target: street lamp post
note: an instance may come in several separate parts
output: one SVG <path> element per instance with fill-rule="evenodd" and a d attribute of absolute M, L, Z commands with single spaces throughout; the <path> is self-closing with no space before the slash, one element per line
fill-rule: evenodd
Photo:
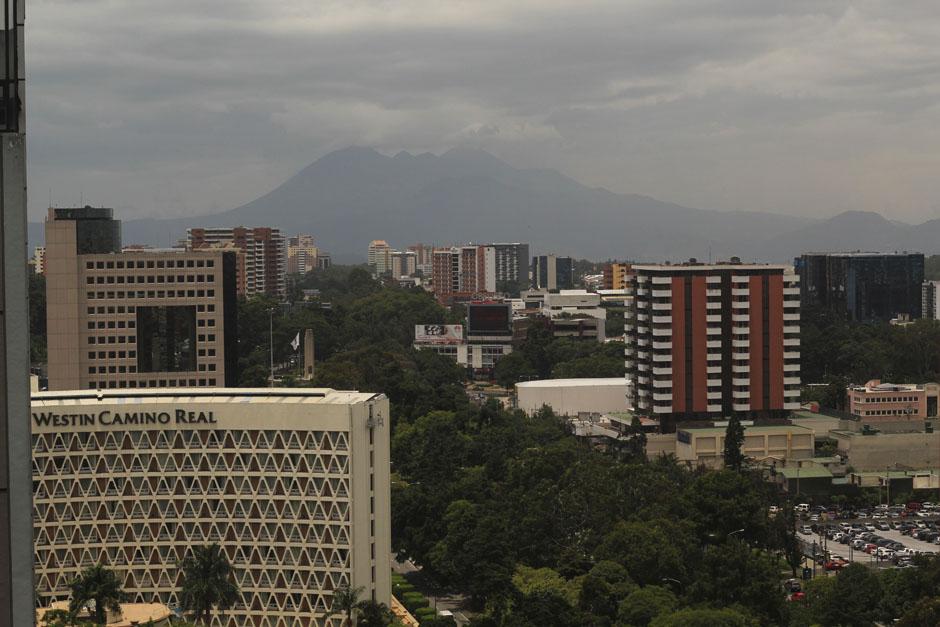
<path fill-rule="evenodd" d="M 269 345 L 270 367 L 270 386 L 274 387 L 274 362 L 273 339 L 273 324 L 274 308 L 269 308 Z"/>

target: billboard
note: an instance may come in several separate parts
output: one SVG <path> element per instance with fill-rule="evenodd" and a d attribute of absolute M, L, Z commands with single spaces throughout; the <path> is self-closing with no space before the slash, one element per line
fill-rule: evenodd
<path fill-rule="evenodd" d="M 415 340 L 417 343 L 434 344 L 460 344 L 463 340 L 463 325 L 450 325 L 426 324 L 426 325 L 415 325 Z"/>
<path fill-rule="evenodd" d="M 507 303 L 470 303 L 468 307 L 468 331 L 470 335 L 503 334 L 512 334 L 512 322 L 511 305 Z"/>

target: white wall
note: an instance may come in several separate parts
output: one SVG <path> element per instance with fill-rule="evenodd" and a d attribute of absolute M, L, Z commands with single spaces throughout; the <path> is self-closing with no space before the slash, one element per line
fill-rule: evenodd
<path fill-rule="evenodd" d="M 517 401 L 518 407 L 531 416 L 544 405 L 550 406 L 556 414 L 574 416 L 582 412 L 590 412 L 605 413 L 629 409 L 626 397 L 627 387 L 625 379 L 616 383 L 609 379 L 598 379 L 596 384 L 570 383 L 577 380 L 567 380 L 561 379 L 556 384 L 547 386 L 540 382 L 532 382 L 538 385 L 522 383 L 516 385 Z"/>

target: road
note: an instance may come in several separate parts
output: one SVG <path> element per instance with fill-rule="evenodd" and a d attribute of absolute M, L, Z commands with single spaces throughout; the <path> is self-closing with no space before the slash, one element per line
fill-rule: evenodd
<path fill-rule="evenodd" d="M 438 611 L 445 610 L 451 611 L 458 626 L 469 625 L 470 619 L 463 612 L 461 608 L 465 601 L 464 597 L 460 595 L 442 595 L 436 596 L 418 588 L 428 598 L 431 607 Z M 393 571 L 406 576 L 409 574 L 419 573 L 420 569 L 410 560 L 406 560 L 402 562 L 398 561 L 393 553 L 392 555 L 392 567 Z"/>

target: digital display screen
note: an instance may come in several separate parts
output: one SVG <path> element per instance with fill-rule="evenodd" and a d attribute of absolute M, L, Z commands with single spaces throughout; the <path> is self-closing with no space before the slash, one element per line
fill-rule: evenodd
<path fill-rule="evenodd" d="M 506 333 L 511 331 L 511 306 L 507 304 L 469 304 L 468 309 L 468 329 L 469 333 L 492 332 Z"/>

